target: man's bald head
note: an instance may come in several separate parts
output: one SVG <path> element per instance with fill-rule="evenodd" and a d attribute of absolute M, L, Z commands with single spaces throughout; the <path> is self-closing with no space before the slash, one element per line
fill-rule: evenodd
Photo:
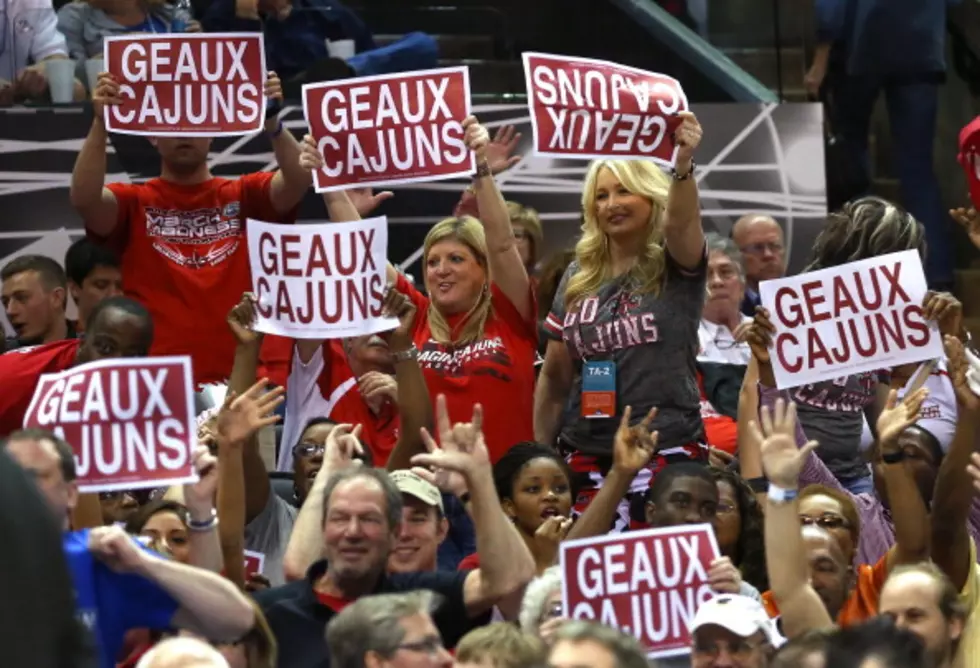
<path fill-rule="evenodd" d="M 217 650 L 203 641 L 194 638 L 184 637 L 163 640 L 142 657 L 138 663 L 136 668 L 229 668 L 229 664 Z"/>
<path fill-rule="evenodd" d="M 758 282 L 783 277 L 786 268 L 784 238 L 780 225 L 770 216 L 759 214 L 748 214 L 737 220 L 731 231 L 731 238 L 743 253 L 747 284 L 752 290 L 758 290 Z"/>

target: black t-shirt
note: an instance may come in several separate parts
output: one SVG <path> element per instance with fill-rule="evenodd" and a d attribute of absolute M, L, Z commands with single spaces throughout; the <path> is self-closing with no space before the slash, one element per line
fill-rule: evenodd
<path fill-rule="evenodd" d="M 338 613 L 321 603 L 313 589 L 314 584 L 326 572 L 327 562 L 323 560 L 310 567 L 306 579 L 256 593 L 254 598 L 265 615 L 278 644 L 278 668 L 329 668 L 330 662 L 325 636 L 326 624 Z M 392 574 L 381 577 L 373 594 L 406 592 L 416 590 L 429 590 L 441 595 L 442 602 L 433 613 L 433 619 L 447 648 L 452 648 L 470 629 L 489 623 L 491 612 L 472 618 L 467 613 L 464 601 L 464 583 L 469 571 L 452 572 L 437 571 L 406 574 Z"/>

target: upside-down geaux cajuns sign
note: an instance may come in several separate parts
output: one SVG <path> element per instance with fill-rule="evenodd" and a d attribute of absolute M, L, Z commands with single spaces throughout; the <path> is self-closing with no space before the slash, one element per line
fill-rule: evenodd
<path fill-rule="evenodd" d="M 462 124 L 470 110 L 468 67 L 448 68 L 307 84 L 303 86 L 303 107 L 307 123 L 324 159 L 324 167 L 313 174 L 317 193 L 357 186 L 383 186 L 402 183 L 440 180 L 471 174 L 475 168 L 475 159 L 464 143 Z"/>
<path fill-rule="evenodd" d="M 196 442 L 193 383 L 190 357 L 156 357 L 152 358 L 102 360 L 78 366 L 63 372 L 41 375 L 24 420 L 24 427 L 53 431 L 71 445 L 74 451 L 80 492 L 92 492 L 167 486 L 197 480 L 191 455 Z"/>
<path fill-rule="evenodd" d="M 909 250 L 780 279 L 760 283 L 760 302 L 768 310 L 775 329 L 770 355 L 777 386 L 782 389 L 944 356 L 941 336 L 935 323 L 925 322 L 922 309 L 927 288 L 920 257 L 916 251 Z"/>
<path fill-rule="evenodd" d="M 523 56 L 529 108 L 536 155 L 557 157 L 650 159 L 665 166 L 674 166 L 676 159 L 676 148 L 672 133 L 679 123 L 676 113 L 689 110 L 687 99 L 680 84 L 671 77 L 599 60 L 525 52 Z"/>
<path fill-rule="evenodd" d="M 382 317 L 382 304 L 386 286 L 387 244 L 387 220 L 383 216 L 355 222 L 294 226 L 265 223 L 250 219 L 246 222 L 253 290 L 257 301 L 258 320 L 256 326 L 259 331 L 293 338 L 320 339 L 365 335 L 392 329 L 397 325 L 397 319 Z"/>
<path fill-rule="evenodd" d="M 105 68 L 119 80 L 122 105 L 106 106 L 105 117 L 107 130 L 118 133 L 157 136 L 222 136 L 256 132 L 262 129 L 265 119 L 265 56 L 261 33 L 209 33 L 203 34 L 128 35 L 106 37 L 104 47 Z"/>
<path fill-rule="evenodd" d="M 700 524 L 638 531 L 570 541 L 561 543 L 560 564 L 562 575 L 562 598 L 565 616 L 571 619 L 593 620 L 617 628 L 636 637 L 654 658 L 684 654 L 690 652 L 691 636 L 689 626 L 699 606 L 714 596 L 708 582 L 708 572 L 711 562 L 720 556 L 713 530 L 709 524 Z"/>

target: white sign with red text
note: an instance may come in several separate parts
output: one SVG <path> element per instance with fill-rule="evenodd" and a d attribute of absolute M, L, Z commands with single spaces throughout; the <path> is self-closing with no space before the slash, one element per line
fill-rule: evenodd
<path fill-rule="evenodd" d="M 324 192 L 358 186 L 365 187 L 440 180 L 470 175 L 475 169 L 475 158 L 464 144 L 462 123 L 470 112 L 468 67 L 455 67 L 305 84 L 302 91 L 305 119 L 325 161 L 323 168 L 313 173 L 316 192 Z"/>
<path fill-rule="evenodd" d="M 154 357 L 135 359 L 108 359 L 81 365 L 63 372 L 41 375 L 24 420 L 24 428 L 39 428 L 55 432 L 74 449 L 79 490 L 83 493 L 161 487 L 198 480 L 192 461 L 193 448 L 196 444 L 193 380 L 190 357 Z"/>
<path fill-rule="evenodd" d="M 687 98 L 679 82 L 668 76 L 600 60 L 526 52 L 523 56 L 529 108 L 534 138 L 535 154 L 543 156 L 590 159 L 602 158 L 649 159 L 669 168 L 675 164 L 677 150 L 673 140 L 673 131 L 679 124 L 676 113 L 688 110 Z"/>
<path fill-rule="evenodd" d="M 795 276 L 761 282 L 760 287 L 761 304 L 768 310 L 775 329 L 770 356 L 778 389 L 787 388 L 944 356 L 943 347 L 938 327 L 924 319 L 922 308 L 927 288 L 920 257 L 916 251 L 908 250 Z"/>
<path fill-rule="evenodd" d="M 328 339 L 371 334 L 392 329 L 398 325 L 397 319 L 382 316 L 382 304 L 386 286 L 387 244 L 387 218 L 379 217 L 354 222 L 296 226 L 273 224 L 248 219 L 247 232 L 254 295 L 258 302 L 258 330 L 266 333 L 303 339 Z"/>
<path fill-rule="evenodd" d="M 122 104 L 105 106 L 106 129 L 117 133 L 152 136 L 209 136 L 238 135 L 260 131 L 265 121 L 265 59 L 263 38 L 260 33 L 189 33 L 185 34 L 153 34 L 109 36 L 104 39 L 105 68 L 119 81 Z"/>
<path fill-rule="evenodd" d="M 708 580 L 710 563 L 720 555 L 712 526 L 705 524 L 650 529 L 561 542 L 560 565 L 562 576 L 562 601 L 565 618 L 592 621 L 617 628 L 637 638 L 653 658 L 688 654 L 691 646 L 690 624 L 699 606 L 714 596 Z"/>

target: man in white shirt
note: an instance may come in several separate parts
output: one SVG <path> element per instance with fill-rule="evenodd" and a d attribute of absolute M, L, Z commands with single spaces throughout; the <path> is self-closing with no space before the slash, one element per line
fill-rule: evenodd
<path fill-rule="evenodd" d="M 41 102 L 49 100 L 48 87 L 44 61 L 68 58 L 66 39 L 57 29 L 57 16 L 50 0 L 6 0 L 0 8 L 0 106 L 8 106 L 17 102 L 30 101 Z M 74 87 L 74 100 L 83 101 L 86 95 L 84 85 L 76 79 Z"/>
<path fill-rule="evenodd" d="M 752 320 L 739 311 L 745 291 L 745 276 L 741 253 L 733 241 L 710 232 L 706 236 L 708 256 L 707 294 L 699 327 L 699 346 L 698 361 L 742 365 L 747 365 L 752 353 L 743 338 Z"/>

